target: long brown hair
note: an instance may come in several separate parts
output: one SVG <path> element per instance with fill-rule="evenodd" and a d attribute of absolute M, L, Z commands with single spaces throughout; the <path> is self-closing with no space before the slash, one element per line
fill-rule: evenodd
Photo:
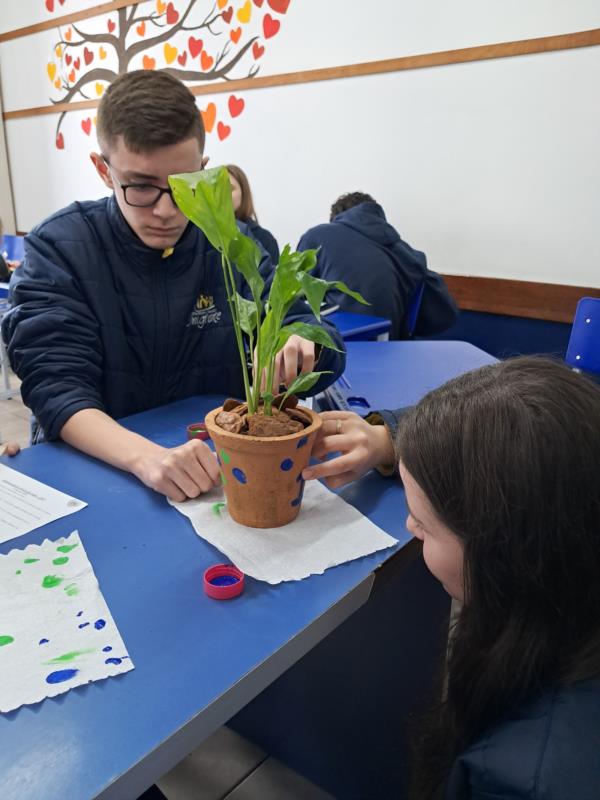
<path fill-rule="evenodd" d="M 547 358 L 516 358 L 468 373 L 431 392 L 401 420 L 398 447 L 401 461 L 428 498 L 437 516 L 463 542 L 465 603 L 454 630 L 447 666 L 447 695 L 430 719 L 420 744 L 414 791 L 419 800 L 436 797 L 457 755 L 506 714 L 545 688 L 568 685 L 600 674 L 600 388 L 585 377 Z"/>
<path fill-rule="evenodd" d="M 252 219 L 258 223 L 258 220 L 254 206 L 252 194 L 247 176 L 239 166 L 231 164 L 227 164 L 226 168 L 231 176 L 237 181 L 241 189 L 241 201 L 240 206 L 235 213 L 237 219 L 244 220 Z"/>

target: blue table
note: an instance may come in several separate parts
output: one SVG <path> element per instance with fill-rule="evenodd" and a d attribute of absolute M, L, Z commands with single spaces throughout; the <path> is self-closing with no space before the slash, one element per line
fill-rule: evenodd
<path fill-rule="evenodd" d="M 394 562 L 392 549 L 327 571 L 324 575 L 274 587 L 249 579 L 244 595 L 230 602 L 213 602 L 202 593 L 202 575 L 207 566 L 223 559 L 220 553 L 196 536 L 187 519 L 133 478 L 60 444 L 46 444 L 27 449 L 8 462 L 11 467 L 89 502 L 88 508 L 0 546 L 0 552 L 79 531 L 105 597 L 136 667 L 133 672 L 72 690 L 65 695 L 0 716 L 0 769 L 3 800 L 134 798 L 224 723 L 366 603 L 380 565 Z M 455 374 L 494 359 L 464 343 L 393 342 L 388 344 L 362 342 L 348 345 L 348 373 L 353 381 L 368 380 L 375 401 L 374 378 L 380 383 L 382 403 L 386 405 L 395 382 L 395 405 L 414 401 L 428 389 Z M 396 483 L 371 475 L 343 491 L 345 498 L 399 539 L 398 556 L 408 550 L 409 536 L 404 527 L 405 509 L 403 491 Z M 219 403 L 220 397 L 193 398 L 125 419 L 125 426 L 170 447 L 185 441 L 185 426 Z M 417 609 L 427 601 L 420 588 L 413 589 Z M 425 631 L 431 624 L 417 612 L 416 619 Z"/>
<path fill-rule="evenodd" d="M 384 341 L 389 338 L 389 331 L 391 327 L 391 321 L 381 317 L 342 311 L 335 311 L 325 317 L 327 321 L 336 326 L 341 333 L 345 342 L 352 341 L 377 340 Z"/>

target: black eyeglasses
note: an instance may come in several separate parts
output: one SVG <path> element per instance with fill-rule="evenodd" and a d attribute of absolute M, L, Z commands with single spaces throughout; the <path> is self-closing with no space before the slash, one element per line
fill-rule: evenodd
<path fill-rule="evenodd" d="M 149 184 L 138 183 L 132 184 L 124 184 L 116 177 L 108 159 L 103 155 L 102 157 L 110 171 L 112 176 L 115 181 L 123 191 L 124 199 L 127 204 L 134 207 L 152 207 L 159 201 L 163 194 L 168 194 L 175 206 L 171 188 L 164 188 Z M 201 169 L 205 168 L 202 165 Z"/>

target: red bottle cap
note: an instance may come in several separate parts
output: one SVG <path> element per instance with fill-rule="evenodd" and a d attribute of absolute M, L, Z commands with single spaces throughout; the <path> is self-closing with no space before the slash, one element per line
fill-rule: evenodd
<path fill-rule="evenodd" d="M 209 434 L 207 430 L 204 422 L 196 422 L 198 423 L 193 423 L 187 426 L 186 430 L 188 440 L 197 439 L 206 440 L 210 438 Z"/>
<path fill-rule="evenodd" d="M 245 575 L 238 568 L 230 564 L 218 564 L 210 567 L 204 572 L 204 591 L 211 598 L 220 600 L 232 598 L 242 593 L 244 589 Z"/>

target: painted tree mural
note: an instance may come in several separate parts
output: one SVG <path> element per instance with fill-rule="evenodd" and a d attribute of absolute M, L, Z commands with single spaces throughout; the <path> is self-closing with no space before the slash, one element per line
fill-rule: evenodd
<path fill-rule="evenodd" d="M 47 63 L 47 74 L 57 93 L 50 102 L 60 104 L 83 100 L 98 99 L 117 76 L 132 69 L 159 69 L 169 72 L 185 82 L 194 84 L 254 77 L 258 73 L 266 42 L 280 32 L 281 18 L 287 11 L 291 0 L 184 0 L 183 2 L 156 0 L 156 3 L 140 2 L 117 10 L 103 17 L 94 18 L 94 29 L 90 30 L 90 20 L 58 29 L 58 38 L 53 47 L 53 60 Z M 232 94 L 227 98 L 226 109 L 220 120 L 216 102 L 210 102 L 201 111 L 208 135 L 214 131 L 221 141 L 231 133 L 231 121 L 241 114 L 245 106 L 245 100 Z M 65 139 L 61 129 L 67 111 L 61 109 L 55 135 L 56 148 L 65 149 Z M 81 122 L 81 130 L 89 136 L 96 117 L 86 117 Z M 45 6 L 50 13 L 59 9 L 59 3 L 45 0 Z M 67 12 L 67 0 L 59 0 L 61 13 Z M 99 19 L 104 29 L 97 30 Z"/>

